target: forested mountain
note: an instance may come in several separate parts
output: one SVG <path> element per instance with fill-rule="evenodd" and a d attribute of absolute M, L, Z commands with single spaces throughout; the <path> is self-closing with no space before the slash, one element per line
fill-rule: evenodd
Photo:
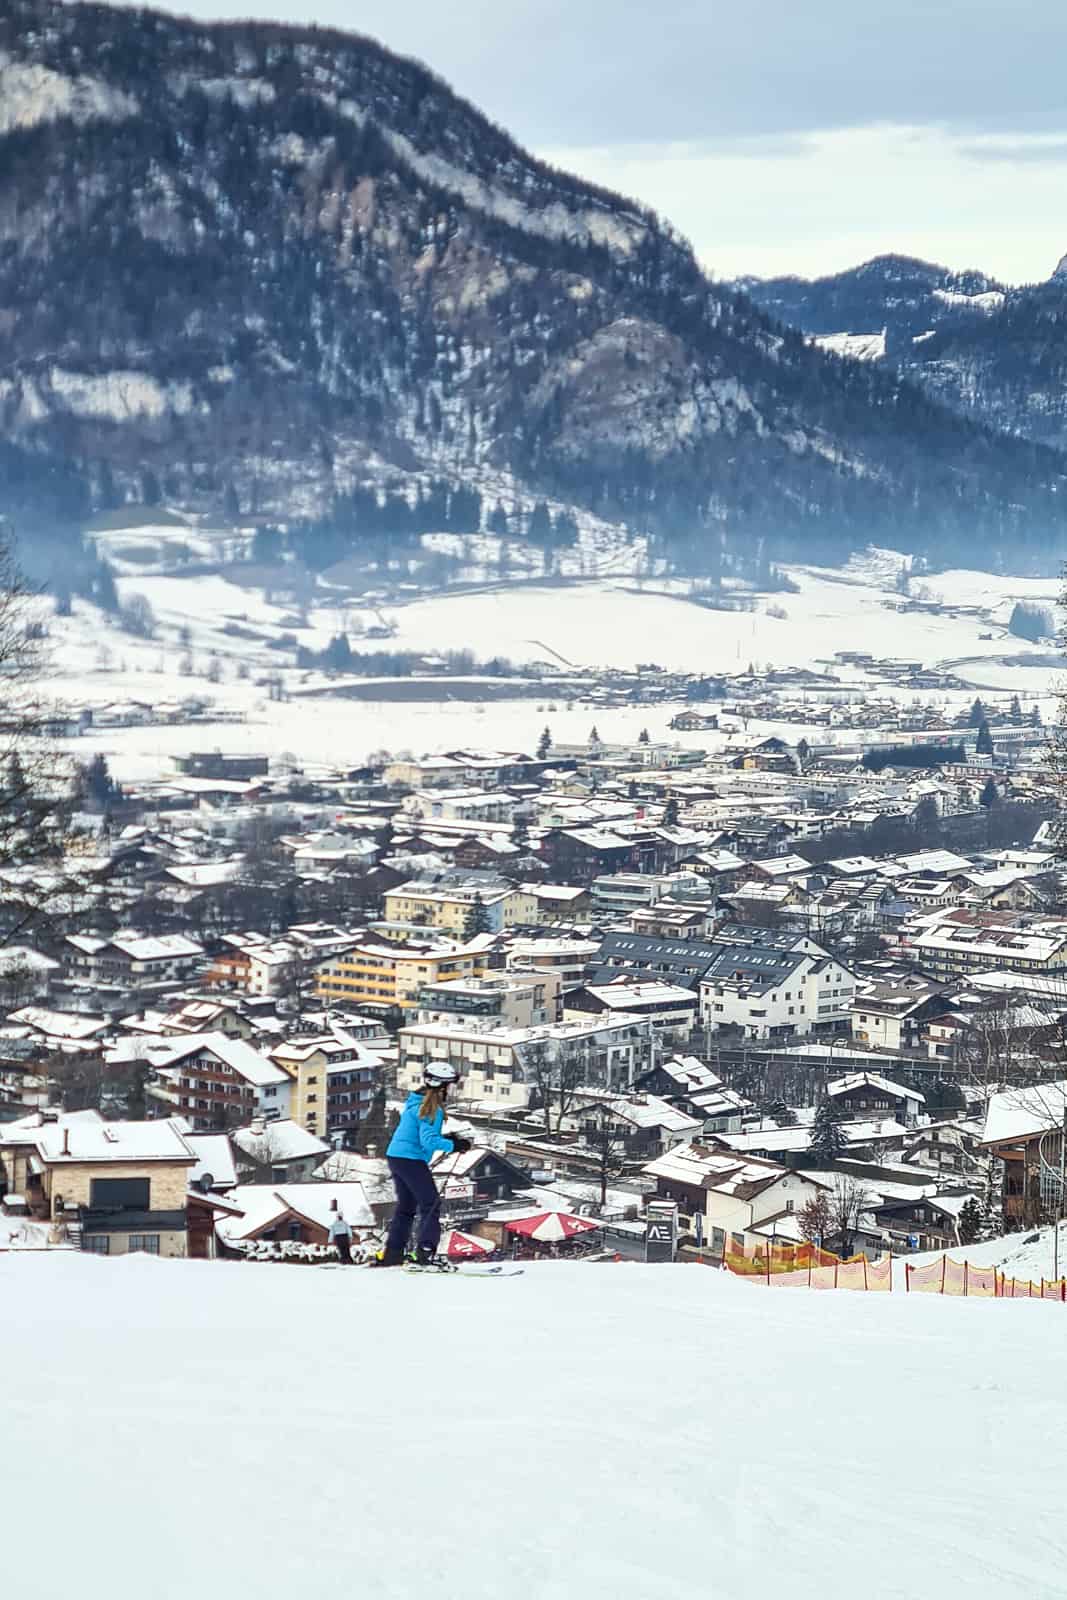
<path fill-rule="evenodd" d="M 464 486 L 501 472 L 523 487 L 621 521 L 695 567 L 717 571 L 723 550 L 830 556 L 875 539 L 936 550 L 1029 548 L 1037 560 L 1062 543 L 1065 463 L 1059 454 L 963 421 L 883 366 L 838 361 L 762 312 L 743 290 L 708 283 L 687 244 L 649 210 L 537 162 L 426 69 L 358 36 L 263 24 L 205 25 L 144 11 L 42 0 L 6 0 L 0 33 L 0 495 L 25 525 L 73 524 L 90 509 L 132 499 L 328 530 L 340 549 L 372 530 L 376 492 L 417 482 Z"/>
<path fill-rule="evenodd" d="M 738 283 L 767 313 L 813 337 L 824 348 L 884 361 L 958 413 L 1008 433 L 1067 450 L 1067 271 L 1062 261 L 1048 282 L 1011 289 L 978 272 L 954 273 L 933 264 L 897 256 L 882 256 L 850 270 L 819 279 L 742 279 Z"/>

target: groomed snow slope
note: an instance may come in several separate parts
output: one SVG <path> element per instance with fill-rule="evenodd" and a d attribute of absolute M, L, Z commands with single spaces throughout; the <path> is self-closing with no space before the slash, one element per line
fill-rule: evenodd
<path fill-rule="evenodd" d="M 47 1597 L 106 1591 L 110 1600 L 186 1600 L 187 1596 L 373 1595 L 376 1600 L 453 1600 L 521 1594 L 531 1600 L 673 1600 L 700 1593 L 722 1600 L 900 1600 L 1061 1596 L 1067 1543 L 1060 1500 L 1067 1463 L 1067 1399 L 1062 1381 L 1064 1308 L 1050 1303 L 770 1292 L 705 1269 L 546 1263 L 513 1280 L 429 1279 L 394 1273 L 45 1255 L 0 1256 L 6 1462 L 0 1553 L 10 1586 Z"/>

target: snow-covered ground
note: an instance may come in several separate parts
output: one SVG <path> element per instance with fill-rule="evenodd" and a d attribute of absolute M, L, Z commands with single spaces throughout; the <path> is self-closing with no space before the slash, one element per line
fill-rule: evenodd
<path fill-rule="evenodd" d="M 196 1593 L 290 1600 L 293 1595 L 358 1592 L 382 1600 L 489 1600 L 513 1592 L 538 1600 L 671 1600 L 700 1593 L 722 1600 L 857 1600 L 995 1600 L 1062 1596 L 1067 1544 L 1061 1501 L 1067 1462 L 1067 1399 L 1062 1381 L 1063 1308 L 1052 1304 L 844 1294 L 776 1294 L 697 1266 L 542 1264 L 501 1282 L 278 1266 L 0 1255 L 0 1357 L 6 1373 L 2 1555 L 8 1586 L 52 1597 L 105 1588 L 112 1600 L 179 1600 Z"/>
<path fill-rule="evenodd" d="M 341 753 L 355 764 L 379 748 L 425 752 L 468 745 L 525 746 L 547 721 L 559 740 L 586 736 L 592 721 L 588 708 L 566 712 L 566 690 L 482 707 L 452 699 L 443 686 L 440 700 L 411 705 L 384 694 L 379 702 L 297 698 L 302 690 L 338 687 L 320 673 L 292 670 L 293 647 L 273 648 L 282 635 L 316 650 L 344 631 L 354 651 L 401 650 L 436 654 L 460 648 L 521 663 L 538 660 L 580 667 L 629 667 L 642 662 L 690 672 L 737 672 L 748 664 L 824 668 L 838 650 L 948 664 L 965 682 L 992 690 L 1048 697 L 1058 685 L 1062 659 L 1053 647 L 1031 645 L 1007 634 L 1006 623 L 1017 598 L 1054 604 L 1059 582 L 955 571 L 912 582 L 913 592 L 969 611 L 902 612 L 894 584 L 902 558 L 872 550 L 839 572 L 816 568 L 791 568 L 799 592 L 756 597 L 753 612 L 712 610 L 693 602 L 679 581 L 623 577 L 563 586 L 524 583 L 406 598 L 379 607 L 323 587 L 305 610 L 219 575 L 119 577 L 123 603 L 140 594 L 149 602 L 158 624 L 153 639 L 135 638 L 91 605 L 76 600 L 71 618 L 50 618 L 54 696 L 102 704 L 111 699 L 179 700 L 196 693 L 248 719 L 244 724 L 112 730 L 77 743 L 83 757 L 102 749 L 120 778 L 146 777 L 169 769 L 169 757 L 190 747 L 290 751 L 303 761 L 329 760 Z M 655 738 L 664 737 L 673 709 L 596 712 L 597 727 L 605 740 L 632 738 L 646 725 Z M 266 683 L 282 664 L 290 700 L 269 700 Z M 384 621 L 396 631 L 385 641 L 365 636 Z M 916 698 L 879 681 L 874 692 Z M 702 734 L 688 743 L 715 744 Z"/>

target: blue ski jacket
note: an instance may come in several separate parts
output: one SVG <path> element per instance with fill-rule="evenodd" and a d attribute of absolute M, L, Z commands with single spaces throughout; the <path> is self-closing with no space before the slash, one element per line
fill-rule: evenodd
<path fill-rule="evenodd" d="M 423 1119 L 419 1114 L 423 1096 L 421 1092 L 414 1092 L 408 1095 L 400 1120 L 386 1151 L 387 1157 L 420 1161 L 428 1164 L 435 1151 L 453 1153 L 453 1142 L 441 1133 L 444 1120 L 444 1111 L 440 1109 L 432 1119 Z"/>

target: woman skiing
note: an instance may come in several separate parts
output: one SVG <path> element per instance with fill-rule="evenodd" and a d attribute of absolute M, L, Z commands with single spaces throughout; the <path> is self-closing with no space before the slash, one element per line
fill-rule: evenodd
<path fill-rule="evenodd" d="M 399 1123 L 385 1152 L 397 1195 L 396 1209 L 388 1231 L 386 1245 L 372 1265 L 393 1266 L 402 1264 L 417 1212 L 420 1218 L 414 1261 L 424 1265 L 433 1261 L 440 1236 L 440 1197 L 429 1165 L 434 1152 L 463 1153 L 470 1149 L 470 1141 L 456 1135 L 444 1136 L 442 1130 L 449 1085 L 457 1080 L 456 1070 L 444 1061 L 427 1064 L 422 1090 L 409 1094 Z"/>

